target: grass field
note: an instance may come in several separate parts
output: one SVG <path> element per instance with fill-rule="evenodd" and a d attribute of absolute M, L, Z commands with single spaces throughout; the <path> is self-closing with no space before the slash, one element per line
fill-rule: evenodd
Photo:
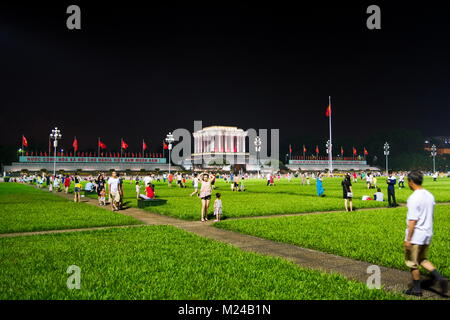
<path fill-rule="evenodd" d="M 31 186 L 13 183 L 0 183 L 0 233 L 24 232 L 31 231 L 76 228 L 105 226 L 128 225 L 141 223 L 136 219 L 82 203 L 75 203 L 67 200 L 43 190 L 39 190 Z"/>
<path fill-rule="evenodd" d="M 245 252 L 232 246 L 209 240 L 169 226 L 146 226 L 142 227 L 43 235 L 9 238 L 0 238 L 0 299 L 212 299 L 400 299 L 404 297 L 379 290 L 369 290 L 365 284 L 349 281 L 342 277 L 299 268 L 292 263 L 281 259 Z M 66 271 L 71 264 L 81 268 L 81 290 L 68 290 L 66 284 L 68 275 Z"/>
<path fill-rule="evenodd" d="M 261 219 L 229 220 L 214 224 L 218 227 L 272 240 L 296 245 L 305 248 L 309 248 L 376 264 L 406 270 L 403 257 L 403 242 L 406 225 L 406 208 L 396 208 L 346 213 L 348 212 L 327 213 L 316 215 L 310 215 Z M 429 258 L 444 275 L 450 278 L 450 205 L 438 205 L 435 210 L 434 235 L 429 254 Z"/>
<path fill-rule="evenodd" d="M 324 183 L 326 197 L 320 198 L 316 196 L 315 183 L 311 178 L 311 186 L 302 186 L 298 177 L 289 182 L 285 179 L 276 182 L 275 187 L 267 187 L 265 180 L 248 179 L 245 184 L 248 191 L 242 192 L 231 192 L 230 185 L 220 180 L 216 182 L 217 188 L 214 192 L 222 193 L 223 211 L 223 217 L 240 217 L 321 211 L 338 210 L 343 209 L 341 178 L 325 178 Z M 165 183 L 155 183 L 157 196 L 168 200 L 165 205 L 145 208 L 149 211 L 188 220 L 195 220 L 200 219 L 200 212 L 201 204 L 199 198 L 188 196 L 193 190 L 189 181 L 186 189 L 181 189 L 174 184 L 170 189 Z M 374 201 L 361 201 L 363 195 L 373 195 L 374 190 L 367 190 L 365 182 L 361 181 L 354 184 L 354 204 L 355 208 L 379 207 L 387 207 L 387 202 L 382 203 Z M 437 201 L 441 202 L 450 201 L 450 179 L 442 178 L 435 182 L 427 178 L 425 185 L 435 196 Z M 132 206 L 137 206 L 134 182 L 125 181 L 124 187 L 125 191 L 125 200 Z M 399 202 L 405 202 L 411 191 L 407 188 L 396 191 Z M 382 187 L 387 199 L 386 185 L 382 178 L 378 178 L 378 184 Z M 211 204 L 210 213 L 214 212 Z"/>

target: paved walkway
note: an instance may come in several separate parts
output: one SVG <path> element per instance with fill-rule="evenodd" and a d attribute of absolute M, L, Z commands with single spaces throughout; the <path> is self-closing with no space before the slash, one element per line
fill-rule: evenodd
<path fill-rule="evenodd" d="M 231 231 L 219 229 L 212 226 L 212 222 L 203 223 L 198 221 L 187 221 L 149 212 L 138 208 L 127 208 L 119 213 L 133 217 L 141 221 L 146 225 L 171 225 L 196 234 L 200 236 L 212 239 L 235 246 L 243 250 L 267 255 L 280 257 L 288 260 L 304 268 L 308 268 L 330 273 L 338 273 L 349 279 L 365 283 L 370 275 L 367 270 L 372 264 L 309 249 L 301 248 L 297 246 L 264 239 Z M 406 289 L 411 281 L 409 272 L 399 270 L 380 266 L 381 274 L 381 284 L 386 290 L 400 292 Z M 94 228 L 59 230 L 54 230 L 38 232 L 7 234 L 2 236 L 14 236 L 32 234 L 54 233 L 89 230 L 104 229 L 105 227 Z M 425 291 L 423 299 L 443 299 L 433 290 Z M 97 200 L 89 198 L 82 198 L 82 201 L 97 206 Z M 69 199 L 72 200 L 72 195 L 57 194 Z"/>

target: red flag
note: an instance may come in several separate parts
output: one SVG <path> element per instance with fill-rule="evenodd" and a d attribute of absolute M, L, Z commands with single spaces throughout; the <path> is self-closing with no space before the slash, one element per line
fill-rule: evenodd
<path fill-rule="evenodd" d="M 317 155 L 319 153 L 319 149 L 317 145 L 316 146 L 316 149 L 315 150 Z"/>
<path fill-rule="evenodd" d="M 98 146 L 102 149 L 106 149 L 107 147 L 99 138 L 98 142 Z"/>
<path fill-rule="evenodd" d="M 143 147 L 142 145 L 143 151 L 144 151 L 148 149 L 147 145 L 143 139 Z"/>
<path fill-rule="evenodd" d="M 366 148 L 364 148 L 364 155 L 367 156 L 368 154 L 368 150 L 367 152 Z"/>
<path fill-rule="evenodd" d="M 357 151 L 355 147 L 353 147 L 353 155 L 357 155 Z"/>
<path fill-rule="evenodd" d="M 78 141 L 76 137 L 75 137 L 72 145 L 75 153 L 76 152 L 78 151 Z"/>
<path fill-rule="evenodd" d="M 166 150 L 168 149 L 168 145 L 163 141 L 163 149 Z"/>
<path fill-rule="evenodd" d="M 304 144 L 303 147 L 303 153 L 306 153 L 307 151 L 306 147 L 305 146 Z"/>
<path fill-rule="evenodd" d="M 289 152 L 292 153 L 292 148 L 290 143 L 289 148 Z"/>
<path fill-rule="evenodd" d="M 121 140 L 121 148 L 123 149 L 127 149 L 128 148 L 128 144 L 122 139 Z"/>
<path fill-rule="evenodd" d="M 342 146 L 341 147 L 341 155 L 345 154 L 344 153 L 344 150 Z"/>
<path fill-rule="evenodd" d="M 22 144 L 24 147 L 28 147 L 28 142 L 25 136 L 22 136 Z"/>
<path fill-rule="evenodd" d="M 325 113 L 326 117 L 330 117 L 331 115 L 331 111 L 332 113 L 331 108 L 331 103 L 330 103 L 327 108 L 326 111 L 326 115 Z"/>

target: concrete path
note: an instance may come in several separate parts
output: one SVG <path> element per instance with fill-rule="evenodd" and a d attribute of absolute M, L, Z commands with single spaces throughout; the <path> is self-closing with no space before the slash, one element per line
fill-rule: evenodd
<path fill-rule="evenodd" d="M 366 271 L 372 264 L 309 249 L 301 248 L 297 246 L 264 239 L 231 231 L 219 229 L 212 226 L 212 222 L 188 221 L 153 213 L 137 208 L 128 208 L 118 213 L 136 218 L 141 221 L 146 225 L 171 225 L 206 238 L 212 239 L 235 246 L 243 250 L 271 256 L 275 256 L 289 260 L 303 268 L 308 268 L 330 273 L 336 273 L 342 275 L 348 279 L 354 280 L 365 283 L 371 274 Z M 409 272 L 399 270 L 380 266 L 381 276 L 381 284 L 385 290 L 400 292 L 408 288 L 411 281 Z M 30 234 L 55 233 L 63 232 L 104 229 L 105 227 L 93 228 L 62 230 L 53 230 L 29 233 L 25 233 L 7 234 L 2 236 L 10 236 Z M 426 290 L 422 299 L 443 299 L 435 290 Z M 81 201 L 93 205 L 98 205 L 97 200 L 84 197 Z M 59 195 L 72 200 L 72 195 L 58 194 Z"/>

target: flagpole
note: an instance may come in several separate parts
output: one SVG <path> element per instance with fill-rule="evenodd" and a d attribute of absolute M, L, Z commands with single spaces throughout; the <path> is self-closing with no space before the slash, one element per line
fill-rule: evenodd
<path fill-rule="evenodd" d="M 120 145 L 121 149 L 120 147 L 121 152 L 120 157 L 122 157 L 122 150 L 123 138 L 121 138 L 121 147 Z"/>
<path fill-rule="evenodd" d="M 331 96 L 329 96 L 329 106 L 330 110 L 329 119 L 329 137 L 330 141 L 329 152 L 329 168 L 330 174 L 331 176 L 333 171 L 332 160 L 332 119 L 331 100 Z"/>
<path fill-rule="evenodd" d="M 76 154 L 77 152 L 74 147 L 74 155 L 76 158 Z M 75 137 L 75 141 L 77 141 L 76 135 Z"/>
<path fill-rule="evenodd" d="M 98 137 L 98 152 L 97 156 L 100 157 L 100 137 Z"/>
<path fill-rule="evenodd" d="M 24 144 L 23 143 L 24 135 L 22 135 L 21 143 L 22 141 L 21 146 L 22 144 L 21 151 L 23 157 L 24 154 Z"/>

